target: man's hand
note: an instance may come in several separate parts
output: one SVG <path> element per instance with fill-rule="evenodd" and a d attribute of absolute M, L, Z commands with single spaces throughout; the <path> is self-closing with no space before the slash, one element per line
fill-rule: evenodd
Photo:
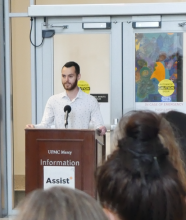
<path fill-rule="evenodd" d="M 28 124 L 27 123 L 26 128 L 35 128 L 33 124 Z"/>
<path fill-rule="evenodd" d="M 107 130 L 105 126 L 102 126 L 98 128 L 98 129 L 100 133 L 99 133 L 101 136 L 105 134 Z"/>

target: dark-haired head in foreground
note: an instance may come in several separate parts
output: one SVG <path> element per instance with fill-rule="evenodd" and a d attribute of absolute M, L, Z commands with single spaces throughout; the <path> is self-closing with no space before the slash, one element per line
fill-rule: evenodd
<path fill-rule="evenodd" d="M 53 187 L 53 188 L 46 190 L 39 189 L 34 191 L 27 196 L 20 205 L 19 210 L 19 214 L 17 215 L 15 220 L 107 220 L 107 219 L 101 207 L 93 198 L 81 191 L 63 187 Z"/>
<path fill-rule="evenodd" d="M 117 148 L 106 162 L 99 169 L 97 173 L 97 187 L 100 200 L 103 207 L 108 211 L 118 217 L 118 219 L 127 220 L 185 220 L 185 192 L 183 184 L 179 176 L 179 171 L 175 167 L 170 156 L 169 148 L 174 146 L 167 146 L 171 143 L 176 146 L 176 143 L 173 137 L 173 133 L 168 123 L 161 116 L 151 112 L 140 112 L 133 112 L 129 115 L 120 121 L 118 129 L 120 139 L 119 139 Z M 167 135 L 169 135 L 171 142 L 167 140 Z"/>

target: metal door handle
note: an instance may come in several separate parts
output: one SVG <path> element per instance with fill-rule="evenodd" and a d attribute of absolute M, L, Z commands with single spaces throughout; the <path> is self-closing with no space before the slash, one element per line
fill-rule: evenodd
<path fill-rule="evenodd" d="M 52 24 L 51 27 L 57 27 L 65 29 L 69 28 L 68 27 L 68 25 L 62 25 L 58 24 L 60 25 L 56 24 Z"/>

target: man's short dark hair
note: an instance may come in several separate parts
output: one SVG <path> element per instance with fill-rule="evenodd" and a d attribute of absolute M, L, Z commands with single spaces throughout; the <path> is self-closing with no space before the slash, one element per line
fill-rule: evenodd
<path fill-rule="evenodd" d="M 70 61 L 64 64 L 65 65 L 61 68 L 63 69 L 63 67 L 70 68 L 70 67 L 74 66 L 75 67 L 75 71 L 77 75 L 80 74 L 80 67 L 77 63 L 73 61 Z"/>

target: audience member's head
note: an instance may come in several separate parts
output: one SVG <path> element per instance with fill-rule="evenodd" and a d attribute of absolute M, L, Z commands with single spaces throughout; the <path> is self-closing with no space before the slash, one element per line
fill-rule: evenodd
<path fill-rule="evenodd" d="M 122 139 L 122 138 L 126 137 L 126 125 L 131 117 L 138 117 L 139 116 L 140 123 L 144 123 L 144 121 L 148 120 L 149 115 L 154 115 L 157 119 L 159 121 L 159 125 L 158 136 L 161 142 L 165 148 L 168 148 L 169 152 L 168 158 L 176 169 L 178 170 L 178 175 L 181 181 L 184 186 L 186 192 L 186 179 L 185 164 L 183 160 L 182 151 L 180 147 L 180 145 L 175 136 L 175 132 L 173 131 L 172 127 L 168 121 L 161 115 L 156 115 L 158 114 L 148 111 L 132 111 L 128 113 L 127 113 L 125 117 L 122 118 L 120 122 L 115 131 L 115 132 L 114 136 L 116 149 L 118 148 L 118 140 Z"/>
<path fill-rule="evenodd" d="M 166 113 L 161 114 L 165 117 L 165 118 L 171 125 L 174 131 L 174 133 L 176 137 L 177 141 L 178 141 L 181 148 L 182 157 L 185 165 L 186 165 L 186 114 L 181 112 L 174 111 L 170 111 Z"/>
<path fill-rule="evenodd" d="M 19 213 L 16 218 L 18 220 L 105 220 L 107 219 L 101 207 L 93 198 L 81 191 L 68 188 L 60 187 L 54 187 L 47 190 L 41 190 L 43 189 L 36 190 L 31 193 L 27 196 L 25 198 L 20 205 Z"/>
<path fill-rule="evenodd" d="M 97 178 L 97 188 L 101 204 L 106 209 L 108 213 L 112 214 L 113 219 L 130 220 L 185 220 L 185 191 L 178 168 L 183 166 L 179 164 L 179 158 L 174 158 L 173 152 L 176 152 L 176 156 L 179 157 L 179 150 L 175 141 L 173 132 L 168 122 L 160 115 L 150 112 L 141 112 L 133 112 L 122 118 L 117 129 L 118 135 L 118 141 L 117 148 L 103 165 L 98 169 Z"/>

